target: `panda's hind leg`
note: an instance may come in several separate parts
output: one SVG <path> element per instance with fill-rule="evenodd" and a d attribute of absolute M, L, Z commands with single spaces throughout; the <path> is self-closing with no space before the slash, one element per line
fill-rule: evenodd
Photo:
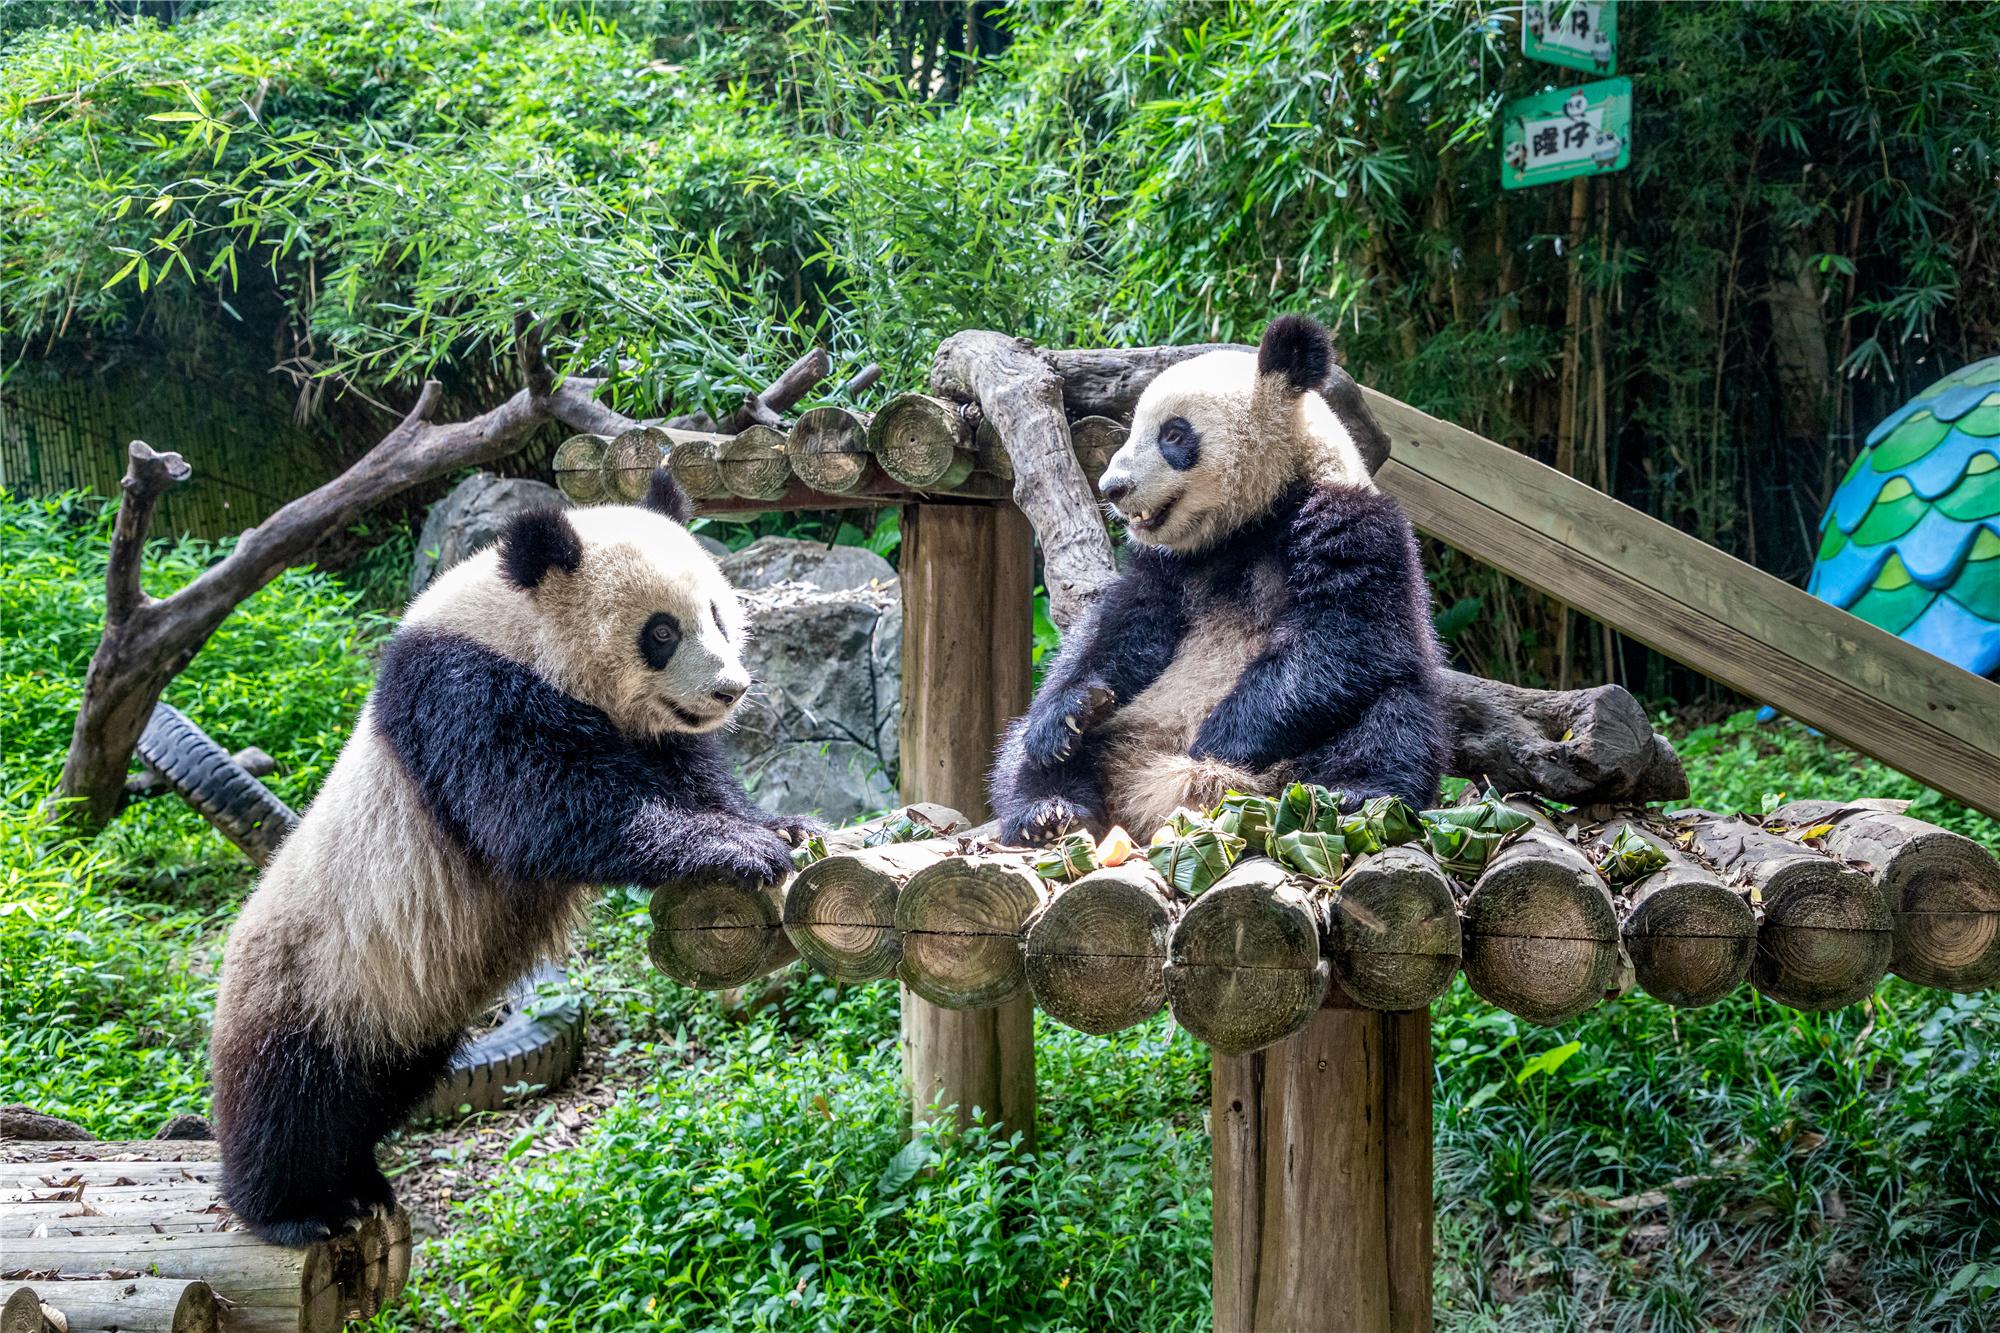
<path fill-rule="evenodd" d="M 419 1051 L 357 1052 L 316 1031 L 265 1031 L 239 1059 L 223 1048 L 216 1051 L 216 1126 L 224 1165 L 223 1196 L 251 1232 L 272 1243 L 300 1247 L 346 1232 L 370 1215 L 395 1208 L 394 1189 L 375 1163 L 375 1150 L 380 1140 L 405 1120 L 435 1086 L 457 1044 L 455 1039 Z"/>

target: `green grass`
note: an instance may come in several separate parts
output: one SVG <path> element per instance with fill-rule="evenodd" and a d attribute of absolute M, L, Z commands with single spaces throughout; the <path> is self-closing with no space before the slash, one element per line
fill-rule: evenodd
<path fill-rule="evenodd" d="M 249 881 L 244 859 L 181 800 L 166 798 L 137 803 L 88 846 L 54 837 L 35 812 L 53 788 L 77 708 L 83 671 L 101 628 L 109 515 L 101 501 L 75 494 L 28 500 L 0 490 L 0 729 L 4 729 L 6 785 L 0 797 L 0 1024 L 0 1101 L 25 1101 L 107 1136 L 152 1134 L 169 1114 L 206 1107 L 206 1031 L 223 933 Z M 296 808 L 304 805 L 337 755 L 373 677 L 369 650 L 389 622 L 358 608 L 356 595 L 328 573 L 291 569 L 243 604 L 165 694 L 228 748 L 259 744 L 279 762 L 271 786 Z M 146 587 L 159 596 L 192 578 L 227 547 L 187 541 L 158 541 L 149 550 Z"/>
<path fill-rule="evenodd" d="M 904 1142 L 893 988 L 798 979 L 780 1001 L 744 1018 L 656 976 L 644 965 L 645 897 L 623 889 L 606 895 L 571 975 L 596 1007 L 625 1090 L 571 1151 L 542 1155 L 530 1127 L 503 1150 L 513 1158 L 488 1189 L 456 1206 L 448 1237 L 429 1247 L 408 1301 L 383 1326 L 482 1329 L 1197 1329 L 1207 1326 L 1210 1211 L 1206 1052 L 1163 1019 L 1099 1040 L 1038 1020 L 1039 1148 L 1031 1157 L 979 1130 Z M 1707 1011 L 1678 1011 L 1635 997 L 1551 1030 L 1536 1029 L 1456 989 L 1435 1009 L 1439 1319 L 1444 1328 L 1976 1330 L 2000 1323 L 2000 999 L 1927 993 L 1892 979 L 1868 1005 L 1819 1017 L 1783 1011 L 1747 992 Z M 57 767 L 101 603 L 103 517 L 92 504 L 0 498 L 1 712 L 9 778 L 0 811 L 0 1101 L 25 1101 L 106 1134 L 150 1134 L 167 1115 L 205 1104 L 204 1038 L 221 935 L 249 879 L 240 858 L 175 800 L 137 806 L 91 844 L 55 839 L 31 814 Z M 168 694 L 222 739 L 263 745 L 284 764 L 280 791 L 302 805 L 353 722 L 383 622 L 359 611 L 347 580 L 303 571 L 280 578 L 232 621 Z M 1678 733 L 1700 803 L 1760 810 L 1768 796 L 1910 795 L 1919 813 L 2000 845 L 1993 826 L 1791 725 L 1757 728 L 1741 717 Z M 181 542 L 158 549 L 155 591 L 190 576 L 215 550 Z M 388 559 L 362 582 L 392 586 Z"/>

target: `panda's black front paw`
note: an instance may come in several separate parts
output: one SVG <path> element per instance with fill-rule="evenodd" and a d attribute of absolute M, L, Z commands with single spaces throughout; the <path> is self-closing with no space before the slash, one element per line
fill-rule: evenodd
<path fill-rule="evenodd" d="M 765 819 L 765 826 L 794 848 L 804 845 L 809 839 L 826 831 L 826 825 L 818 820 L 805 816 L 771 815 Z"/>
<path fill-rule="evenodd" d="M 1039 767 L 1051 767 L 1067 761 L 1074 753 L 1081 739 L 1111 714 L 1117 703 L 1116 692 L 1100 679 L 1093 678 L 1066 691 L 1058 702 L 1059 706 L 1037 710 L 1024 737 L 1025 757 Z"/>
<path fill-rule="evenodd" d="M 700 860 L 693 877 L 730 880 L 748 887 L 778 882 L 790 874 L 794 868 L 790 846 L 778 832 L 761 825 L 743 822 L 720 832 L 698 852 Z"/>
<path fill-rule="evenodd" d="M 1093 813 L 1061 797 L 1048 797 L 1034 802 L 1018 813 L 1003 820 L 1000 839 L 1005 844 L 1019 846 L 1045 846 L 1053 843 L 1069 833 L 1083 829 L 1097 820 Z"/>

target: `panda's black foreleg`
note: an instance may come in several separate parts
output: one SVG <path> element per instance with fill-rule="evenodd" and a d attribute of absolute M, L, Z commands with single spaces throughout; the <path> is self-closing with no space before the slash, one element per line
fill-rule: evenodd
<path fill-rule="evenodd" d="M 1025 734 L 1032 722 L 1033 714 L 1013 722 L 1004 737 L 989 782 L 990 803 L 1000 824 L 1001 841 L 1016 845 L 1043 846 L 1072 831 L 1102 826 L 1105 821 L 1105 799 L 1094 746 L 1086 734 L 1062 762 L 1041 765 L 1026 758 Z"/>
<path fill-rule="evenodd" d="M 416 1050 L 358 1051 L 334 1036 L 311 1029 L 267 1030 L 242 1060 L 218 1060 L 216 1098 L 216 1129 L 223 1162 L 223 1197 L 254 1234 L 276 1245 L 303 1246 L 345 1232 L 375 1211 L 394 1207 L 394 1191 L 375 1162 L 375 1147 L 430 1095 L 456 1047 L 456 1038 Z"/>
<path fill-rule="evenodd" d="M 1295 777 L 1340 791 L 1350 805 L 1381 795 L 1395 795 L 1421 809 L 1438 804 L 1441 777 L 1450 744 L 1439 703 L 1424 678 L 1387 690 L 1365 707 L 1351 724 L 1332 739 L 1300 756 L 1293 766 Z"/>

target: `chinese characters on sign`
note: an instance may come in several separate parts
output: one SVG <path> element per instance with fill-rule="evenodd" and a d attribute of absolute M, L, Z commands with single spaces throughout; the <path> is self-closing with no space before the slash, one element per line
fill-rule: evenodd
<path fill-rule="evenodd" d="M 1522 11 L 1522 53 L 1528 58 L 1601 75 L 1616 73 L 1616 0 L 1524 0 Z"/>
<path fill-rule="evenodd" d="M 1502 137 L 1502 183 L 1505 188 L 1521 188 L 1580 176 L 1622 170 L 1630 158 L 1631 80 L 1612 79 L 1513 100 L 1504 109 Z"/>

